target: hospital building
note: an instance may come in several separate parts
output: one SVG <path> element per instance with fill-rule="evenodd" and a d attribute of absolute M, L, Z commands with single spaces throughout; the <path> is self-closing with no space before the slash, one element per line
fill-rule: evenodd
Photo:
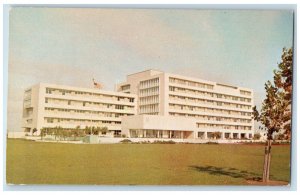
<path fill-rule="evenodd" d="M 184 139 L 211 139 L 217 131 L 221 135 L 221 139 L 252 139 L 254 132 L 254 120 L 252 119 L 253 95 L 253 90 L 246 88 L 210 81 L 154 70 L 147 70 L 128 75 L 124 82 L 117 84 L 116 91 L 104 91 L 100 89 L 82 88 L 59 85 L 47 84 L 38 84 L 27 89 L 24 94 L 23 119 L 23 129 L 29 132 L 34 128 L 38 129 L 59 126 L 63 128 L 74 128 L 79 125 L 82 129 L 88 126 L 94 126 L 107 127 L 111 133 L 116 136 L 123 135 L 130 138 L 149 138 Z"/>

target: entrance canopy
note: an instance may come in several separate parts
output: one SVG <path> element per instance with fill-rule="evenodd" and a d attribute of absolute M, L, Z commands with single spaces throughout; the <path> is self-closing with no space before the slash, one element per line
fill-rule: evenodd
<path fill-rule="evenodd" d="M 157 130 L 178 131 L 189 131 L 189 132 L 193 131 L 193 132 L 197 131 L 196 122 L 196 120 L 194 119 L 182 117 L 167 116 L 153 115 L 136 115 L 132 116 L 126 116 L 122 117 L 122 134 L 129 135 L 131 129 L 132 130 Z"/>

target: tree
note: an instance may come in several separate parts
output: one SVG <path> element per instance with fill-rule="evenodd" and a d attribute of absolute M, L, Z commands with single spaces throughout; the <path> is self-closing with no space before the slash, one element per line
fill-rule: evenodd
<path fill-rule="evenodd" d="M 215 139 L 220 139 L 222 134 L 221 132 L 212 132 L 212 137 Z"/>
<path fill-rule="evenodd" d="M 106 127 L 100 127 L 100 131 L 102 135 L 106 135 L 108 132 L 108 128 Z"/>
<path fill-rule="evenodd" d="M 292 49 L 286 50 L 285 48 L 283 49 L 282 62 L 278 65 L 280 70 L 274 70 L 274 85 L 269 80 L 265 84 L 266 97 L 263 101 L 261 111 L 259 114 L 256 107 L 257 106 L 253 107 L 253 116 L 255 120 L 261 122 L 265 127 L 267 131 L 267 139 L 265 151 L 265 155 L 263 175 L 263 182 L 268 182 L 269 180 L 270 165 L 271 159 L 271 146 L 274 133 L 279 131 L 285 127 L 285 134 L 290 134 L 291 130 L 289 125 L 291 118 L 291 112 L 288 110 L 291 104 L 292 74 Z"/>
<path fill-rule="evenodd" d="M 98 135 L 99 133 L 99 128 L 94 126 L 92 127 L 92 131 L 91 135 Z"/>
<path fill-rule="evenodd" d="M 35 127 L 32 131 L 32 135 L 35 135 L 33 134 L 37 132 L 37 129 Z"/>
<path fill-rule="evenodd" d="M 283 128 L 285 132 L 284 133 L 288 139 L 290 139 L 291 133 L 291 114 L 292 88 L 292 84 L 293 56 L 293 52 L 292 48 L 288 49 L 284 48 L 283 53 L 281 57 L 282 61 L 278 64 L 279 70 L 274 70 L 274 83 L 277 88 L 281 90 L 284 94 L 284 98 L 287 103 L 287 108 L 285 112 L 283 120 L 284 120 L 284 124 Z"/>
<path fill-rule="evenodd" d="M 46 134 L 46 130 L 48 129 L 42 128 L 40 131 L 41 140 L 43 140 L 43 138 Z"/>
<path fill-rule="evenodd" d="M 77 126 L 76 127 L 73 132 L 74 138 L 74 142 L 76 139 L 78 135 L 79 137 L 80 126 L 79 125 Z"/>
<path fill-rule="evenodd" d="M 60 141 L 62 136 L 63 138 L 63 128 L 60 126 L 58 126 L 53 129 L 53 130 L 55 137 L 55 141 L 57 137 L 58 137 Z"/>
<path fill-rule="evenodd" d="M 87 126 L 86 126 L 84 131 L 85 131 L 86 136 L 87 135 L 91 135 L 92 133 L 92 128 Z"/>

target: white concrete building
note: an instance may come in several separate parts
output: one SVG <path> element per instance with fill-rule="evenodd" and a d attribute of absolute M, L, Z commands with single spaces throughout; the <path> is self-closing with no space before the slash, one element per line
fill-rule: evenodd
<path fill-rule="evenodd" d="M 122 117 L 122 132 L 129 137 L 136 138 L 161 138 L 184 139 L 194 139 L 194 134 L 197 130 L 196 125 L 196 119 L 190 118 L 180 118 L 180 121 L 178 121 L 178 117 L 169 116 L 149 115 L 137 115 L 133 116 L 128 116 Z"/>
<path fill-rule="evenodd" d="M 73 129 L 79 126 L 83 130 L 86 126 L 107 127 L 109 131 L 115 134 L 121 134 L 121 116 L 128 116 L 137 114 L 136 99 L 136 95 L 109 91 L 105 91 L 98 89 L 81 88 L 59 85 L 48 84 L 40 83 L 25 90 L 23 104 L 23 120 L 22 122 L 25 132 L 32 132 L 35 127 L 38 131 L 38 135 L 41 128 L 51 128 L 59 126 L 65 129 Z"/>
<path fill-rule="evenodd" d="M 117 92 L 105 91 L 98 89 L 91 89 L 49 84 L 39 84 L 25 90 L 24 97 L 23 120 L 23 127 L 26 132 L 30 132 L 34 129 L 61 127 L 65 129 L 73 129 L 80 125 L 81 130 L 87 126 L 106 127 L 116 135 L 124 134 L 129 137 L 148 138 L 210 139 L 214 137 L 218 134 L 223 139 L 231 139 L 252 138 L 254 133 L 254 121 L 251 116 L 253 104 L 253 90 L 205 80 L 177 75 L 154 70 L 149 70 L 129 75 L 128 74 L 126 82 L 117 85 Z"/>
<path fill-rule="evenodd" d="M 203 139 L 212 138 L 215 132 L 220 132 L 222 139 L 229 139 L 252 138 L 254 133 L 254 121 L 251 116 L 253 104 L 253 90 L 246 88 L 233 86 L 225 84 L 172 74 L 154 70 L 149 70 L 129 75 L 128 74 L 126 82 L 117 85 L 117 91 L 132 94 L 138 95 L 137 103 L 139 115 L 154 115 L 163 116 L 161 120 L 171 120 L 175 124 L 168 124 L 171 126 L 165 126 L 163 130 L 178 131 L 173 128 L 180 125 L 185 118 L 189 118 L 194 119 L 193 126 L 187 124 L 185 130 L 194 132 L 194 138 L 201 138 Z M 153 120 L 150 124 L 153 124 L 149 130 L 147 126 L 142 125 L 138 126 L 134 123 L 129 121 L 136 121 L 139 119 L 135 117 L 124 117 L 122 127 L 128 136 L 132 136 L 132 132 L 143 132 L 147 131 L 160 130 L 159 126 L 155 129 L 155 125 L 160 118 L 148 118 L 147 120 Z"/>

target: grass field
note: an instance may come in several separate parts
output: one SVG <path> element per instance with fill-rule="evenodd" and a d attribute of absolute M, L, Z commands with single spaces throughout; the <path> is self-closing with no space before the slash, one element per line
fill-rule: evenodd
<path fill-rule="evenodd" d="M 46 143 L 13 139 L 8 139 L 7 144 L 7 183 L 20 184 L 81 184 L 126 185 L 241 185 L 246 184 L 246 179 L 257 177 L 261 177 L 263 162 L 264 145 L 231 145 L 209 144 L 100 144 L 96 145 L 80 144 Z M 286 146 L 273 146 L 272 150 L 271 171 L 271 180 L 289 181 L 290 175 L 290 148 L 287 144 Z"/>

